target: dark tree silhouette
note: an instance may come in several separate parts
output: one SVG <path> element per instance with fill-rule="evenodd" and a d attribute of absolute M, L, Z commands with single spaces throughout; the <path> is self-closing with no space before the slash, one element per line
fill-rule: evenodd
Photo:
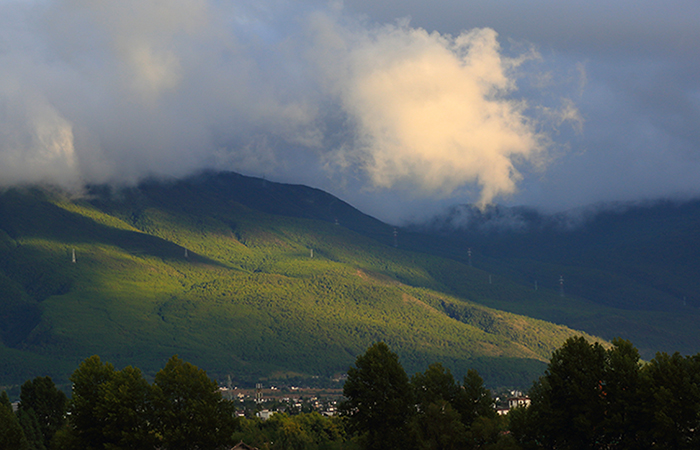
<path fill-rule="evenodd" d="M 372 344 L 364 354 L 357 357 L 354 367 L 349 369 L 343 392 L 347 400 L 341 406 L 341 412 L 347 417 L 350 430 L 363 436 L 366 449 L 410 449 L 413 441 L 409 435 L 409 423 L 416 412 L 412 389 L 408 377 L 395 353 L 391 352 L 384 342 Z"/>

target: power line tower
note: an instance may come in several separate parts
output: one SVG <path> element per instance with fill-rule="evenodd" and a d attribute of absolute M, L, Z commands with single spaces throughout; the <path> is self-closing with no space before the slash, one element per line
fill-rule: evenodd
<path fill-rule="evenodd" d="M 471 267 L 472 267 L 472 253 L 471 248 L 468 248 L 468 253 L 467 251 L 468 259 L 468 266 Z"/>
<path fill-rule="evenodd" d="M 398 246 L 398 242 L 397 235 L 398 237 L 398 232 L 396 228 L 393 229 L 393 233 L 394 247 L 397 248 Z"/>
<path fill-rule="evenodd" d="M 74 247 L 72 250 L 72 263 L 76 264 L 76 255 Z"/>
<path fill-rule="evenodd" d="M 563 297 L 564 297 L 564 280 L 563 275 L 560 275 L 559 284 L 560 296 Z"/>

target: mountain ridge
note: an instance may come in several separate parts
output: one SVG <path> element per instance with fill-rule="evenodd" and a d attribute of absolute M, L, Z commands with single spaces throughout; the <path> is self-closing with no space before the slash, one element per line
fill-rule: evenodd
<path fill-rule="evenodd" d="M 0 313 L 2 380 L 18 383 L 41 370 L 62 380 L 80 361 L 94 352 L 118 365 L 139 365 L 147 374 L 176 352 L 219 377 L 231 376 L 244 384 L 276 374 L 323 376 L 344 371 L 371 342 L 384 340 L 397 350 L 409 371 L 423 370 L 427 364 L 440 361 L 459 374 L 476 367 L 489 384 L 525 386 L 543 370 L 545 360 L 567 337 L 582 333 L 557 324 L 580 323 L 590 329 L 611 311 L 581 297 L 560 297 L 556 287 L 536 290 L 518 280 L 520 266 L 489 259 L 475 245 L 475 265 L 463 259 L 462 240 L 421 234 L 411 228 L 396 228 L 364 214 L 326 192 L 303 186 L 282 184 L 231 173 L 204 173 L 185 180 L 147 181 L 136 187 L 117 190 L 104 186 L 88 186 L 89 195 L 78 199 L 42 189 L 10 189 L 0 193 L 0 290 L 3 294 Z M 444 243 L 428 252 L 422 247 L 437 240 Z M 632 329 L 642 322 L 631 317 Z M 70 262 L 74 250 L 77 262 Z"/>

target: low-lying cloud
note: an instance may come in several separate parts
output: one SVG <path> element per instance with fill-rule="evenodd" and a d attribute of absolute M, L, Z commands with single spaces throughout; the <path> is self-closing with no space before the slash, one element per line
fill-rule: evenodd
<path fill-rule="evenodd" d="M 307 4 L 197 1 L 76 0 L 25 2 L 9 0 L 0 5 L 0 186 L 33 183 L 50 183 L 73 189 L 84 183 L 133 183 L 147 176 L 178 177 L 206 168 L 234 170 L 312 184 L 325 189 L 340 182 L 375 190 L 403 190 L 406 196 L 443 197 L 462 193 L 484 205 L 516 191 L 523 167 L 544 167 L 551 142 L 533 105 L 516 95 L 523 63 L 539 57 L 531 49 L 506 57 L 495 30 L 479 27 L 451 36 L 414 27 L 407 21 L 374 25 L 349 16 L 340 6 Z M 565 98 L 551 123 L 566 119 L 580 124 L 581 118 L 572 102 Z"/>

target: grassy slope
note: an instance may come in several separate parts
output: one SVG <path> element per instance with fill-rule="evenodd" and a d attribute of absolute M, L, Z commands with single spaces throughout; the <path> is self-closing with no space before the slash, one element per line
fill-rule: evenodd
<path fill-rule="evenodd" d="M 371 342 L 382 339 L 398 351 L 409 371 L 422 370 L 429 362 L 442 361 L 460 374 L 475 366 L 491 384 L 523 384 L 538 373 L 553 349 L 574 333 L 571 329 L 487 308 L 451 294 L 445 273 L 461 274 L 474 291 L 488 290 L 487 273 L 432 256 L 395 249 L 326 220 L 284 217 L 257 211 L 231 200 L 226 182 L 214 190 L 185 184 L 128 191 L 116 201 L 102 196 L 88 200 L 71 200 L 41 191 L 8 191 L 0 198 L 2 317 L 7 318 L 3 331 L 1 378 L 7 382 L 20 382 L 32 375 L 48 373 L 61 380 L 84 358 L 95 353 L 118 365 L 133 364 L 153 374 L 174 352 L 219 376 L 232 375 L 234 379 L 253 381 L 266 376 L 286 374 L 328 375 L 344 371 Z M 382 236 L 387 227 L 366 218 L 346 216 L 343 221 Z M 523 295 L 522 287 L 503 281 L 510 288 L 495 299 Z M 77 263 L 71 263 L 72 249 L 76 249 Z"/>

